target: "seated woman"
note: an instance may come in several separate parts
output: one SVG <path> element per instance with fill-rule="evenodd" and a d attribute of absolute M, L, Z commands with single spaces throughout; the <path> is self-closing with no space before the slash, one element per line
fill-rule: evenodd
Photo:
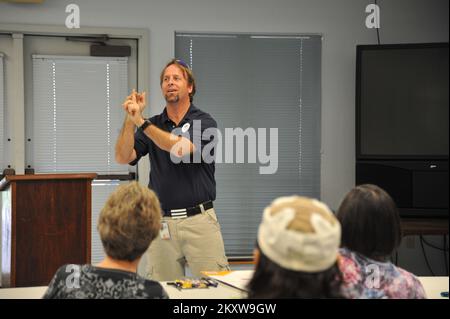
<path fill-rule="evenodd" d="M 341 276 L 337 265 L 338 251 L 340 240 L 340 224 L 325 204 L 313 199 L 296 196 L 278 198 L 268 207 L 264 210 L 262 222 L 259 227 L 255 257 L 256 267 L 253 277 L 248 285 L 248 298 L 341 298 Z"/>
<path fill-rule="evenodd" d="M 132 182 L 125 185 L 119 186 L 107 201 L 100 214 L 97 227 L 106 255 L 105 259 L 95 266 L 91 265 L 77 265 L 71 264 L 60 267 L 51 281 L 43 298 L 112 298 L 116 299 L 125 298 L 168 298 L 167 294 L 159 283 L 143 278 L 136 273 L 138 264 L 142 255 L 147 249 L 152 241 L 159 233 L 161 222 L 161 212 L 159 200 L 154 192 L 136 182 Z"/>
<path fill-rule="evenodd" d="M 355 187 L 346 195 L 337 212 L 337 217 L 341 224 L 342 230 L 342 246 L 340 253 L 339 266 L 343 274 L 344 286 L 344 294 L 349 298 L 425 298 L 425 292 L 419 280 L 412 274 L 394 265 L 388 260 L 401 243 L 401 229 L 399 213 L 393 200 L 386 192 L 377 186 L 367 184 Z"/>

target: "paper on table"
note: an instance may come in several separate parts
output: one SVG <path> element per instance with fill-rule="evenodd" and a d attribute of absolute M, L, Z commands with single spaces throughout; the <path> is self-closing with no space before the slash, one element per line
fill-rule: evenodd
<path fill-rule="evenodd" d="M 236 270 L 238 271 L 233 271 L 211 272 L 202 272 L 206 275 L 216 280 L 226 284 L 245 291 L 247 290 L 246 286 L 251 279 L 253 275 L 254 270 Z"/>

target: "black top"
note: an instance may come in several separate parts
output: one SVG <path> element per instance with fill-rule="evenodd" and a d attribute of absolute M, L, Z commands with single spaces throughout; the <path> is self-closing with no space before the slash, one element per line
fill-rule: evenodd
<path fill-rule="evenodd" d="M 145 279 L 135 273 L 121 270 L 96 267 L 88 264 L 82 265 L 69 264 L 59 268 L 52 279 L 46 292 L 43 298 L 46 299 L 168 299 L 168 295 L 161 285 L 157 282 Z"/>
<path fill-rule="evenodd" d="M 149 187 L 155 191 L 158 196 L 163 210 L 192 207 L 207 201 L 212 201 L 216 199 L 215 168 L 215 161 L 205 161 L 201 155 L 204 146 L 209 145 L 204 151 L 214 155 L 214 147 L 217 142 L 213 135 L 209 134 L 202 139 L 203 132 L 207 129 L 217 132 L 217 123 L 209 114 L 202 111 L 191 104 L 186 114 L 177 126 L 168 117 L 166 107 L 162 113 L 151 118 L 150 121 L 159 128 L 165 131 L 188 138 L 196 147 L 196 154 L 191 154 L 184 157 L 176 163 L 172 161 L 170 153 L 161 149 L 140 130 L 136 130 L 134 148 L 138 157 L 129 164 L 134 166 L 142 156 L 149 155 L 151 165 Z"/>

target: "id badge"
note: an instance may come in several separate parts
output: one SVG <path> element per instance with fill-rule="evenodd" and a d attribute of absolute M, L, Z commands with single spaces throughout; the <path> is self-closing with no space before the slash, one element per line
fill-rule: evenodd
<path fill-rule="evenodd" d="M 168 223 L 166 222 L 162 222 L 161 227 L 160 233 L 161 239 L 165 240 L 169 240 L 171 238 Z"/>

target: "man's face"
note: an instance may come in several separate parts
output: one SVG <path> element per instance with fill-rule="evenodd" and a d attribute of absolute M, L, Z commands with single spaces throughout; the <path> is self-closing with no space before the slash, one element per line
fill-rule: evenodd
<path fill-rule="evenodd" d="M 189 95 L 192 91 L 192 85 L 189 85 L 182 71 L 177 65 L 171 65 L 165 69 L 161 87 L 162 91 L 167 103 L 176 103 L 180 101 L 184 102 L 189 100 Z"/>

